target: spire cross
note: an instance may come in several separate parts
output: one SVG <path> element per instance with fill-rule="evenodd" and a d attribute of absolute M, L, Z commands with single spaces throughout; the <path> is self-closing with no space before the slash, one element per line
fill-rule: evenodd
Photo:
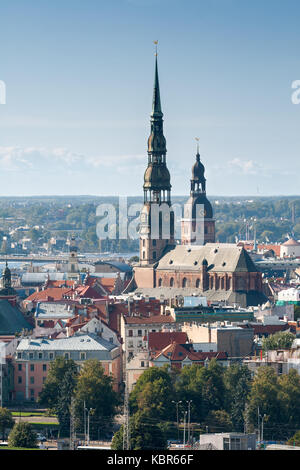
<path fill-rule="evenodd" d="M 157 48 L 158 40 L 156 40 L 154 41 L 155 47 L 155 56 L 157 56 L 158 55 L 157 50 Z"/>

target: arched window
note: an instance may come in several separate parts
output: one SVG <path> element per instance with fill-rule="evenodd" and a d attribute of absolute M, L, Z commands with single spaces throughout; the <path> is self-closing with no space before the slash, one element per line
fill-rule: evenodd
<path fill-rule="evenodd" d="M 158 282 L 158 286 L 161 287 L 162 285 L 162 278 L 160 278 Z"/>
<path fill-rule="evenodd" d="M 196 282 L 196 288 L 199 288 L 200 286 L 200 279 L 197 279 Z"/>
<path fill-rule="evenodd" d="M 174 279 L 172 276 L 170 279 L 170 287 L 173 287 L 174 285 Z"/>
<path fill-rule="evenodd" d="M 183 288 L 187 287 L 187 279 L 185 278 L 183 278 L 182 282 L 182 286 Z"/>

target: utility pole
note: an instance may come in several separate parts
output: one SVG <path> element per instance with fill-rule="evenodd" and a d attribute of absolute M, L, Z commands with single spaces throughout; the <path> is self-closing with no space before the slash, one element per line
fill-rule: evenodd
<path fill-rule="evenodd" d="M 185 448 L 186 438 L 186 419 L 187 411 L 184 411 L 184 433 L 183 444 Z"/>
<path fill-rule="evenodd" d="M 192 401 L 193 400 L 189 400 L 188 402 L 187 400 L 188 408 L 188 444 L 190 444 L 190 408 Z"/>
<path fill-rule="evenodd" d="M 87 413 L 87 445 L 91 444 L 90 443 L 90 415 L 94 410 L 91 408 L 87 409 L 86 407 L 85 410 Z"/>
<path fill-rule="evenodd" d="M 177 423 L 177 435 L 179 441 L 179 415 L 178 408 L 180 403 L 182 403 L 182 401 L 180 401 L 176 402 L 172 400 L 172 404 L 173 402 L 176 406 Z"/>
<path fill-rule="evenodd" d="M 86 424 L 86 403 L 84 399 L 84 411 L 83 409 L 84 415 L 84 442 L 86 446 L 87 439 Z"/>
<path fill-rule="evenodd" d="M 130 450 L 130 425 L 129 420 L 130 418 L 129 413 L 130 415 L 129 408 L 129 403 L 128 382 L 128 376 L 126 368 L 126 362 L 125 367 L 125 384 L 124 405 L 124 417 L 123 438 L 123 450 Z"/>

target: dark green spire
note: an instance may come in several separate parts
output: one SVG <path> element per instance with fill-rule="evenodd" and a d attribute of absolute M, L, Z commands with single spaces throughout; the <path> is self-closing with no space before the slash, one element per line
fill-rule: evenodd
<path fill-rule="evenodd" d="M 163 115 L 161 108 L 160 94 L 159 85 L 158 71 L 157 60 L 157 55 L 156 53 L 155 66 L 155 73 L 154 86 L 153 97 L 152 112 L 151 116 L 156 117 L 162 117 Z"/>

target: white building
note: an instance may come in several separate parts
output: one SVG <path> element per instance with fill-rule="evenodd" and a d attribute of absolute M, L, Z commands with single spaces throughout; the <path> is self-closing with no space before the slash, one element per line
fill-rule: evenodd
<path fill-rule="evenodd" d="M 286 289 L 279 292 L 278 293 L 278 300 L 280 301 L 284 301 L 289 302 L 287 301 L 299 302 L 300 300 L 300 289 L 294 288 L 289 288 L 291 289 Z"/>
<path fill-rule="evenodd" d="M 291 257 L 295 258 L 296 257 L 300 257 L 300 243 L 296 240 L 293 238 L 291 238 L 281 245 L 280 250 L 280 257 L 282 258 L 287 257 Z"/>

